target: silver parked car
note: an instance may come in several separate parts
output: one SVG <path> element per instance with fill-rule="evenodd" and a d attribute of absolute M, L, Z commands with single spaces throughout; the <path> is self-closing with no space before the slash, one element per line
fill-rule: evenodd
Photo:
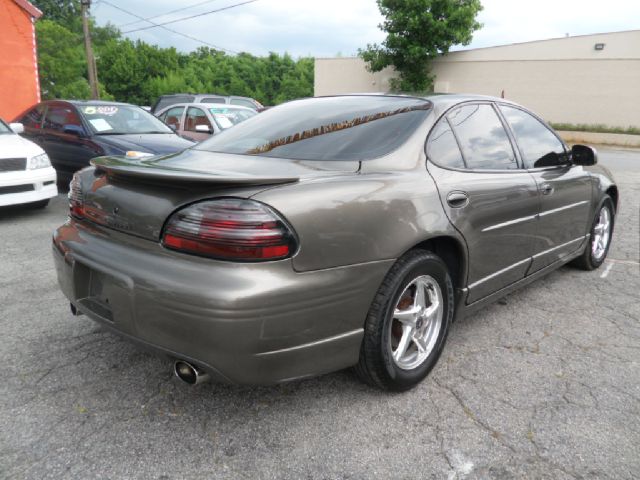
<path fill-rule="evenodd" d="M 193 104 L 184 103 L 167 107 L 158 113 L 156 116 L 180 135 L 195 141 L 206 140 L 212 135 L 232 127 L 241 122 L 256 115 L 257 111 L 241 106 L 199 103 Z"/>
<path fill-rule="evenodd" d="M 442 351 L 452 320 L 491 302 L 569 262 L 588 270 L 602 265 L 611 242 L 619 190 L 608 171 L 598 165 L 594 149 L 578 145 L 569 150 L 553 130 L 525 108 L 498 98 L 447 95 L 424 98 L 362 95 L 299 100 L 278 106 L 177 155 L 133 160 L 105 156 L 74 176 L 70 193 L 70 219 L 54 233 L 54 257 L 60 285 L 76 313 L 82 313 L 117 333 L 176 358 L 175 373 L 190 384 L 209 378 L 243 384 L 270 384 L 353 367 L 367 383 L 390 390 L 405 390 L 419 383 L 432 369 Z"/>

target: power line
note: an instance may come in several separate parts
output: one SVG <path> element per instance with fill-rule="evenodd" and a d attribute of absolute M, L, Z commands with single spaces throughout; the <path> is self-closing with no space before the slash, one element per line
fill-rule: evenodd
<path fill-rule="evenodd" d="M 224 48 L 210 43 L 192 36 L 179 32 L 167 27 L 160 24 L 157 24 L 147 19 L 113 4 L 106 0 L 101 0 L 102 3 L 112 7 L 122 12 L 152 24 L 155 27 L 159 27 L 165 30 L 211 47 L 219 50 L 234 54 L 238 54 L 239 52 Z"/>
<path fill-rule="evenodd" d="M 150 22 L 154 25 L 139 28 L 123 32 L 121 33 L 126 34 L 149 29 L 183 21 L 198 17 L 199 17 L 227 10 L 258 1 L 259 0 L 248 0 L 243 2 L 235 4 L 221 8 L 209 11 L 186 17 L 181 18 L 157 24 Z"/>
<path fill-rule="evenodd" d="M 175 13 L 192 8 L 204 5 L 219 0 L 205 0 L 205 1 L 183 7 L 160 14 L 148 17 L 144 20 L 148 20 L 157 18 Z M 118 28 L 122 28 L 128 26 L 139 23 L 142 20 L 138 20 L 126 23 L 118 26 Z M 97 0 L 99 1 L 95 3 L 97 3 L 101 0 Z"/>

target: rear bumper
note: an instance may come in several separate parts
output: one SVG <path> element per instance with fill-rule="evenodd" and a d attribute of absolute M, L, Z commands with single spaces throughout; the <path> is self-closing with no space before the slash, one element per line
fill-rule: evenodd
<path fill-rule="evenodd" d="M 0 206 L 5 206 L 22 204 L 40 201 L 55 197 L 58 193 L 56 183 L 56 174 L 53 168 L 50 167 L 41 169 L 0 173 Z M 13 193 L 4 193 L 2 192 L 16 187 L 23 187 L 29 190 Z"/>
<path fill-rule="evenodd" d="M 334 371 L 357 363 L 365 318 L 375 294 L 393 260 L 301 273 L 294 272 L 291 260 L 253 264 L 220 262 L 167 251 L 157 243 L 71 220 L 54 232 L 54 259 L 61 289 L 73 304 L 92 319 L 133 340 L 177 358 L 182 358 L 200 365 L 221 381 L 244 384 L 269 384 Z"/>

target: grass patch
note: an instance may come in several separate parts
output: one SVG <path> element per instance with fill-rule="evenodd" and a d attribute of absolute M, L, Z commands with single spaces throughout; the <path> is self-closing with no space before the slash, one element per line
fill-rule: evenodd
<path fill-rule="evenodd" d="M 640 127 L 612 127 L 601 124 L 580 124 L 558 123 L 554 123 L 550 122 L 550 124 L 554 129 L 564 131 L 579 131 L 583 132 L 606 133 L 636 135 L 640 135 Z"/>

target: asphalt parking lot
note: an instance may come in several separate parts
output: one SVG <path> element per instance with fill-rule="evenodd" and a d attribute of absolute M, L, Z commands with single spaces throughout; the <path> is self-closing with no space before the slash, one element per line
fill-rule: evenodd
<path fill-rule="evenodd" d="M 172 376 L 170 361 L 159 359 L 104 331 L 85 317 L 71 317 L 67 302 L 58 289 L 50 251 L 50 234 L 66 218 L 66 197 L 60 194 L 45 211 L 10 209 L 0 210 L 0 477 L 21 479 L 72 478 L 84 479 L 323 478 L 466 478 L 631 479 L 640 476 L 640 151 L 608 149 L 600 151 L 600 162 L 612 169 L 620 187 L 622 201 L 609 259 L 601 269 L 589 273 L 566 267 L 453 325 L 441 362 L 421 386 L 405 394 L 385 394 L 361 384 L 350 370 L 266 389 L 210 384 L 190 388 Z"/>

